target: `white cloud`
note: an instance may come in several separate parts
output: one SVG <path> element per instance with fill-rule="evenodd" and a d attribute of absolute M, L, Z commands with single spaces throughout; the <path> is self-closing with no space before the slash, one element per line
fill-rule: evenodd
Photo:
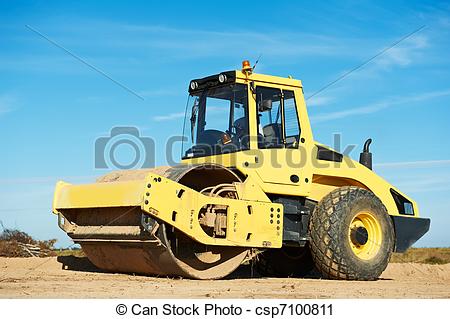
<path fill-rule="evenodd" d="M 175 112 L 177 113 L 172 113 L 165 115 L 154 116 L 153 119 L 155 121 L 161 122 L 162 121 L 168 121 L 175 120 L 181 118 L 183 118 L 185 114 L 184 112 Z"/>
<path fill-rule="evenodd" d="M 396 46 L 390 49 L 381 55 L 376 61 L 376 65 L 383 68 L 388 68 L 392 66 L 406 66 L 412 63 L 416 58 L 420 57 L 420 49 L 425 49 L 428 45 L 428 38 L 424 35 L 417 34 L 411 37 L 400 43 Z"/>
<path fill-rule="evenodd" d="M 427 170 L 418 174 L 411 174 L 411 172 L 408 173 L 408 176 L 393 176 L 392 180 L 394 185 L 403 191 L 407 193 L 416 193 L 431 192 L 446 191 L 450 189 L 450 186 L 448 182 L 450 176 L 449 172 L 434 172 Z"/>
<path fill-rule="evenodd" d="M 54 26 L 42 27 L 41 31 L 52 39 L 76 52 L 85 47 L 92 49 L 101 47 L 116 52 L 128 54 L 128 62 L 140 62 L 142 52 L 146 56 L 157 52 L 158 58 L 171 59 L 187 59 L 209 57 L 257 57 L 259 53 L 263 53 L 262 59 L 285 57 L 314 56 L 352 56 L 356 54 L 347 48 L 356 47 L 359 40 L 348 37 L 339 37 L 320 34 L 279 29 L 267 32 L 250 31 L 246 29 L 218 29 L 214 30 L 199 28 L 161 26 L 148 24 L 137 25 L 109 22 L 85 21 L 79 24 L 75 28 L 70 25 L 60 28 L 55 32 Z M 97 64 L 111 64 L 104 61 L 90 61 Z M 111 62 L 117 64 L 118 58 Z M 130 56 L 131 51 L 136 52 Z M 13 62 L 15 57 L 10 57 Z M 30 38 L 36 35 L 30 34 Z"/>
<path fill-rule="evenodd" d="M 428 92 L 410 96 L 405 97 L 401 96 L 394 97 L 378 102 L 374 103 L 364 106 L 340 111 L 320 114 L 310 116 L 311 120 L 316 123 L 329 121 L 332 120 L 344 118 L 357 115 L 361 115 L 374 113 L 387 108 L 403 104 L 417 102 L 426 100 L 438 97 L 450 95 L 450 89 L 447 90 Z"/>
<path fill-rule="evenodd" d="M 393 184 L 406 193 L 417 193 L 445 191 L 450 190 L 450 185 L 448 181 L 450 178 L 450 159 L 442 159 L 438 160 L 429 160 L 409 161 L 395 162 L 379 163 L 374 165 L 374 169 L 383 176 L 387 177 Z"/>
<path fill-rule="evenodd" d="M 334 98 L 327 96 L 314 96 L 306 101 L 308 107 L 312 107 L 326 105 L 331 103 L 334 99 Z"/>
<path fill-rule="evenodd" d="M 353 58 L 359 57 L 359 68 L 357 63 L 351 68 L 346 69 L 336 74 L 334 78 L 338 79 L 344 75 L 343 82 L 357 84 L 370 79 L 380 79 L 380 77 L 386 76 L 386 72 L 392 71 L 395 68 L 411 67 L 412 63 L 432 63 L 429 57 L 424 59 L 424 50 L 429 47 L 429 37 L 425 34 L 415 34 L 391 48 L 387 49 L 393 42 L 389 43 L 375 39 L 360 39 L 355 43 L 347 43 L 347 46 L 351 46 L 355 47 Z M 385 47 L 380 46 L 376 47 L 372 46 L 374 42 L 379 43 L 386 43 Z"/>
<path fill-rule="evenodd" d="M 38 177 L 18 178 L 0 178 L 0 185 L 9 187 L 9 186 L 17 184 L 21 185 L 22 184 L 32 184 L 51 185 L 53 188 L 57 181 L 61 181 L 61 180 L 72 183 L 76 182 L 80 183 L 81 182 L 90 183 L 88 182 L 95 181 L 100 175 L 86 175 L 84 176 L 57 176 L 59 177 L 53 176 Z"/>
<path fill-rule="evenodd" d="M 95 52 L 95 48 L 106 49 L 114 55 L 88 60 L 94 65 L 99 65 L 110 71 L 119 72 L 129 72 L 141 67 L 146 60 L 153 61 L 162 59 L 172 61 L 211 57 L 219 59 L 225 57 L 239 61 L 243 57 L 255 58 L 262 52 L 262 62 L 267 61 L 269 65 L 288 64 L 310 58 L 327 57 L 336 60 L 343 57 L 363 61 L 381 49 L 380 45 L 387 44 L 385 39 L 330 35 L 279 29 L 263 32 L 235 29 L 217 30 L 175 27 L 148 24 L 138 25 L 99 21 L 84 21 L 75 27 L 69 24 L 55 32 L 54 26 L 43 27 L 41 31 L 59 43 L 76 52 Z M 86 72 L 85 68 L 70 62 L 71 57 L 62 55 L 59 51 L 51 50 L 53 56 L 30 56 L 20 57 L 19 63 L 17 56 L 6 56 L 0 58 L 0 68 L 20 68 L 30 70 L 53 70 L 72 72 Z M 416 56 L 410 52 L 427 45 L 427 39 L 418 33 L 387 52 L 372 63 L 372 67 L 387 68 L 393 65 L 406 65 L 411 63 Z M 143 96 L 159 95 L 163 92 L 144 92 Z M 235 63 L 223 67 L 233 68 Z M 43 39 L 33 39 L 38 42 Z M 31 33 L 29 37 L 36 37 Z M 54 66 L 57 61 L 59 66 Z M 261 64 L 258 70 L 262 70 Z M 156 59 L 151 57 L 157 55 Z"/>
<path fill-rule="evenodd" d="M 145 97 L 166 96 L 176 96 L 185 95 L 186 93 L 185 94 L 186 89 L 184 88 L 159 88 L 161 89 L 157 89 L 143 90 L 138 92 L 138 94 Z"/>
<path fill-rule="evenodd" d="M 360 83 L 364 78 L 366 82 L 368 78 L 378 78 L 395 67 L 405 67 L 418 60 L 423 58 L 423 49 L 428 47 L 428 36 L 421 34 L 415 34 L 391 48 L 383 52 L 383 48 L 374 49 L 372 54 L 376 53 L 380 54 L 369 60 L 369 56 L 365 55 L 366 60 L 361 60 L 360 66 L 347 69 L 342 71 L 335 76 L 336 82 L 343 80 L 352 83 Z M 354 113 L 359 114 L 363 114 L 372 113 L 377 110 L 384 108 L 386 103 L 382 102 L 375 105 L 370 105 L 358 109 L 354 109 L 346 111 L 329 114 L 330 119 L 345 117 Z M 315 96 L 307 101 L 307 106 L 318 106 L 325 105 L 331 102 L 335 98 L 319 96 Z M 359 39 L 357 44 L 352 43 L 360 49 L 355 51 L 361 55 L 368 51 L 360 48 L 371 47 L 371 40 Z M 342 91 L 343 87 L 334 85 L 335 83 L 331 82 L 333 87 L 326 87 L 328 91 L 337 89 Z M 323 119 L 321 114 L 318 118 L 319 122 Z M 347 42 L 347 46 L 351 44 Z"/>
<path fill-rule="evenodd" d="M 0 95 L 0 115 L 6 114 L 7 113 L 13 111 L 16 100 L 15 98 L 9 95 Z"/>
<path fill-rule="evenodd" d="M 374 167 L 385 168 L 396 168 L 394 169 L 403 168 L 423 168 L 439 166 L 444 165 L 450 165 L 450 160 L 425 160 L 421 161 L 413 161 L 380 163 L 374 165 Z"/>
<path fill-rule="evenodd" d="M 110 26 L 119 32 L 123 32 L 129 35 L 122 40 L 127 42 L 126 46 L 153 47 L 170 50 L 170 54 L 180 54 L 185 58 L 191 56 L 218 56 L 239 54 L 239 57 L 253 55 L 263 51 L 265 56 L 282 56 L 315 55 L 329 56 L 339 54 L 350 55 L 346 49 L 345 42 L 352 41 L 312 33 L 300 32 L 292 32 L 284 30 L 278 30 L 278 32 L 256 32 L 245 30 L 232 30 L 228 31 L 181 28 L 166 27 L 154 25 L 114 25 Z M 114 45 L 119 45 L 119 43 L 110 43 Z"/>
<path fill-rule="evenodd" d="M 449 19 L 446 15 L 446 17 L 439 17 L 437 20 L 438 25 L 441 27 L 446 28 L 450 28 L 450 17 Z"/>

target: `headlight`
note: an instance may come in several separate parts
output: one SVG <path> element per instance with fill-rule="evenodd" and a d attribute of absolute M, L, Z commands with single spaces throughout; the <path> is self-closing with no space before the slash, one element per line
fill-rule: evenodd
<path fill-rule="evenodd" d="M 195 81 L 191 81 L 190 86 L 191 90 L 194 90 L 198 88 L 198 83 Z"/>
<path fill-rule="evenodd" d="M 219 78 L 219 82 L 222 83 L 226 82 L 227 80 L 227 79 L 226 75 L 222 74 L 220 74 L 218 80 Z"/>

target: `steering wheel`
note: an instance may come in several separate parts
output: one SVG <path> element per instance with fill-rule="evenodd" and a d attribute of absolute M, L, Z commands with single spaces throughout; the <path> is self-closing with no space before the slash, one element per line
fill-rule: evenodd
<path fill-rule="evenodd" d="M 243 117 L 238 119 L 233 123 L 233 127 L 235 130 L 236 131 L 235 136 L 240 139 L 241 138 L 245 136 L 247 132 L 247 118 Z"/>

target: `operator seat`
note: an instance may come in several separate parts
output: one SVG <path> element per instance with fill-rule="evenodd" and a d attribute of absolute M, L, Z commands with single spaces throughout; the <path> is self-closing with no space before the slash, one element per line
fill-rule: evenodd
<path fill-rule="evenodd" d="M 277 123 L 273 123 L 267 125 L 263 127 L 264 145 L 265 148 L 277 147 L 281 145 L 281 124 Z"/>

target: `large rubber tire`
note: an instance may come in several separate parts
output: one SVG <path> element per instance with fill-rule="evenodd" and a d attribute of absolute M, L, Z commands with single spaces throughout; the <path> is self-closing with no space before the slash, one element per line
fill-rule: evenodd
<path fill-rule="evenodd" d="M 335 189 L 323 198 L 318 204 L 312 214 L 309 227 L 311 239 L 310 243 L 312 256 L 316 267 L 325 278 L 332 279 L 357 280 L 376 280 L 386 268 L 394 247 L 394 233 L 392 221 L 380 199 L 368 190 L 352 186 L 347 186 Z M 372 255 L 358 256 L 350 238 L 351 228 L 356 216 L 363 216 L 368 215 L 378 225 L 377 232 L 378 236 L 376 242 L 371 239 L 371 233 L 366 238 L 368 244 L 372 244 Z"/>
<path fill-rule="evenodd" d="M 309 274 L 313 270 L 314 266 L 309 247 L 285 247 L 278 249 L 270 249 L 258 254 L 256 264 L 257 270 L 261 275 L 271 277 L 303 277 Z"/>

